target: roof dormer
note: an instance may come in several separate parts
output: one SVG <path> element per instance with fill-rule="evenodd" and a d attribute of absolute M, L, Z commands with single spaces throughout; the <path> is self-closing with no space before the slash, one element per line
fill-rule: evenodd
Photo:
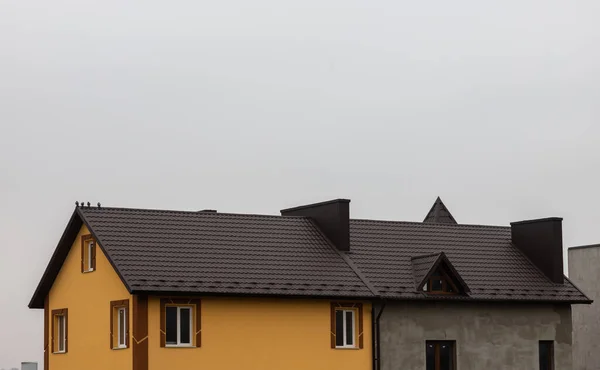
<path fill-rule="evenodd" d="M 456 270 L 447 257 L 444 252 L 439 253 L 413 257 L 411 260 L 416 287 L 416 290 L 428 294 L 444 294 L 453 295 L 468 294 L 470 291 L 467 285 Z"/>

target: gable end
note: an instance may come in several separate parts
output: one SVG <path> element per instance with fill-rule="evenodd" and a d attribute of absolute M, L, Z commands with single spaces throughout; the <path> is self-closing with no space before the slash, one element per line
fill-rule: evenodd
<path fill-rule="evenodd" d="M 86 222 L 84 216 L 77 206 L 76 207 L 56 248 L 28 305 L 32 309 L 40 309 L 44 308 L 44 301 L 61 269 L 77 236 L 81 227 L 85 224 L 101 249 L 102 251 L 128 291 L 131 293 L 131 289 L 106 250 L 102 247 L 102 242 L 94 232 L 90 225 Z"/>

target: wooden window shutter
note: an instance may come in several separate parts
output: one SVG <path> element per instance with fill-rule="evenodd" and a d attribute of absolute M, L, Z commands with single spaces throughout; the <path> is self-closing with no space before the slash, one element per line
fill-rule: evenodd
<path fill-rule="evenodd" d="M 333 302 L 332 301 L 330 308 L 330 320 L 331 324 L 330 331 L 330 342 L 331 348 L 335 349 L 336 347 L 336 308 L 337 304 Z"/>
<path fill-rule="evenodd" d="M 85 236 L 82 236 L 81 239 L 81 271 L 82 273 L 85 272 L 85 264 L 84 260 L 85 254 Z"/>
<path fill-rule="evenodd" d="M 55 313 L 54 309 L 51 313 L 51 318 L 50 316 L 51 324 L 51 332 L 50 349 L 53 354 L 56 350 L 55 341 L 55 334 L 54 336 L 55 330 Z"/>
<path fill-rule="evenodd" d="M 195 305 L 195 314 L 196 312 L 195 319 L 195 346 L 197 347 L 201 347 L 201 300 L 199 299 L 191 299 L 190 302 L 191 304 Z"/>
<path fill-rule="evenodd" d="M 165 347 L 166 345 L 166 306 L 168 299 L 161 299 L 160 302 L 160 347 Z"/>
<path fill-rule="evenodd" d="M 109 343 L 110 345 L 110 349 L 114 349 L 114 316 L 115 302 L 111 300 L 110 305 L 110 339 Z"/>
<path fill-rule="evenodd" d="M 97 244 L 94 240 L 93 246 L 91 249 L 91 269 L 96 270 L 96 250 Z"/>
<path fill-rule="evenodd" d="M 69 352 L 68 351 L 68 335 L 69 331 L 68 326 L 68 309 L 66 308 L 64 309 L 63 310 L 64 314 L 65 326 L 65 353 Z"/>
<path fill-rule="evenodd" d="M 130 331 L 129 329 L 131 324 L 130 321 L 129 306 L 129 300 L 127 300 L 127 304 L 125 312 L 126 321 L 125 330 L 125 343 L 127 348 L 129 348 L 130 344 Z"/>
<path fill-rule="evenodd" d="M 361 304 L 357 304 L 358 314 L 358 332 L 359 348 L 362 349 L 363 347 L 364 336 L 363 327 L 363 305 Z"/>

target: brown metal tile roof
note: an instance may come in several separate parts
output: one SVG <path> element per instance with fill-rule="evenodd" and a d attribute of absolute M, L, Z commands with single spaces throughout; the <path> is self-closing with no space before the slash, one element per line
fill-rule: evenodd
<path fill-rule="evenodd" d="M 511 242 L 511 227 L 446 224 L 363 220 L 350 220 L 351 253 L 347 254 L 382 297 L 393 299 L 427 299 L 424 295 L 416 291 L 411 257 L 444 252 L 471 291 L 468 297 L 449 296 L 444 299 L 496 300 L 586 302 L 590 300 L 567 279 L 564 284 L 554 284 L 528 260 Z"/>
<path fill-rule="evenodd" d="M 113 208 L 77 207 L 30 302 L 32 309 L 41 307 L 83 222 L 89 227 L 129 291 L 136 293 L 191 293 L 214 294 L 406 299 L 429 299 L 416 290 L 411 257 L 444 252 L 470 289 L 470 296 L 447 296 L 442 299 L 574 302 L 590 302 L 567 278 L 564 284 L 552 284 L 511 242 L 510 227 L 361 220 L 350 220 L 350 252 L 339 252 L 310 218 L 297 216 L 273 216 Z"/>
<path fill-rule="evenodd" d="M 330 244 L 308 218 L 199 212 L 167 211 L 110 208 L 85 208 L 80 208 L 85 221 L 93 231 L 103 249 L 107 252 L 129 287 L 134 291 L 192 292 L 238 294 L 295 295 L 354 297 L 373 297 L 374 295 L 351 267 Z"/>
<path fill-rule="evenodd" d="M 423 255 L 415 257 L 411 257 L 411 262 L 415 286 L 415 289 L 420 285 L 432 269 L 434 265 L 440 257 L 442 253 L 435 253 L 433 254 Z"/>
<path fill-rule="evenodd" d="M 423 222 L 430 223 L 440 223 L 457 224 L 457 222 L 442 201 L 438 196 L 432 207 L 426 216 Z"/>

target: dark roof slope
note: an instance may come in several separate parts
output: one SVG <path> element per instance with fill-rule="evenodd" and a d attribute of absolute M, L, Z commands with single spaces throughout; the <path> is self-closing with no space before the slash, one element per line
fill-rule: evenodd
<path fill-rule="evenodd" d="M 552 284 L 511 242 L 510 227 L 359 220 L 350 220 L 350 252 L 339 252 L 308 217 L 273 216 L 113 208 L 77 207 L 30 303 L 31 308 L 40 308 L 61 267 L 82 223 L 88 226 L 129 291 L 135 293 L 186 293 L 365 298 L 381 297 L 391 299 L 429 299 L 416 291 L 411 257 L 426 254 L 445 253 L 471 291 L 468 297 L 447 296 L 443 299 L 542 301 L 563 302 L 589 302 L 588 298 L 567 280 L 562 284 Z"/>
<path fill-rule="evenodd" d="M 511 242 L 511 227 L 464 225 L 364 220 L 350 220 L 351 248 L 350 258 L 382 296 L 392 299 L 425 299 L 422 293 L 415 291 L 411 257 L 423 254 L 431 254 L 444 252 L 470 289 L 469 297 L 448 296 L 447 299 L 586 302 L 590 300 L 567 279 L 564 284 L 554 284 L 531 263 Z"/>
<path fill-rule="evenodd" d="M 301 217 L 289 217 L 193 212 L 125 209 L 111 208 L 81 208 L 84 220 L 94 232 L 100 244 L 109 255 L 132 291 L 150 291 L 258 294 L 369 297 L 374 295 L 357 274 L 322 235 L 309 219 Z"/>
<path fill-rule="evenodd" d="M 423 222 L 430 223 L 440 223 L 457 224 L 457 222 L 442 201 L 440 197 L 437 198 L 429 212 L 426 216 Z"/>
<path fill-rule="evenodd" d="M 411 263 L 413 272 L 413 276 L 415 281 L 415 288 L 418 287 L 432 269 L 434 265 L 440 257 L 441 253 L 435 253 L 433 254 L 423 255 L 415 257 L 411 257 Z"/>

